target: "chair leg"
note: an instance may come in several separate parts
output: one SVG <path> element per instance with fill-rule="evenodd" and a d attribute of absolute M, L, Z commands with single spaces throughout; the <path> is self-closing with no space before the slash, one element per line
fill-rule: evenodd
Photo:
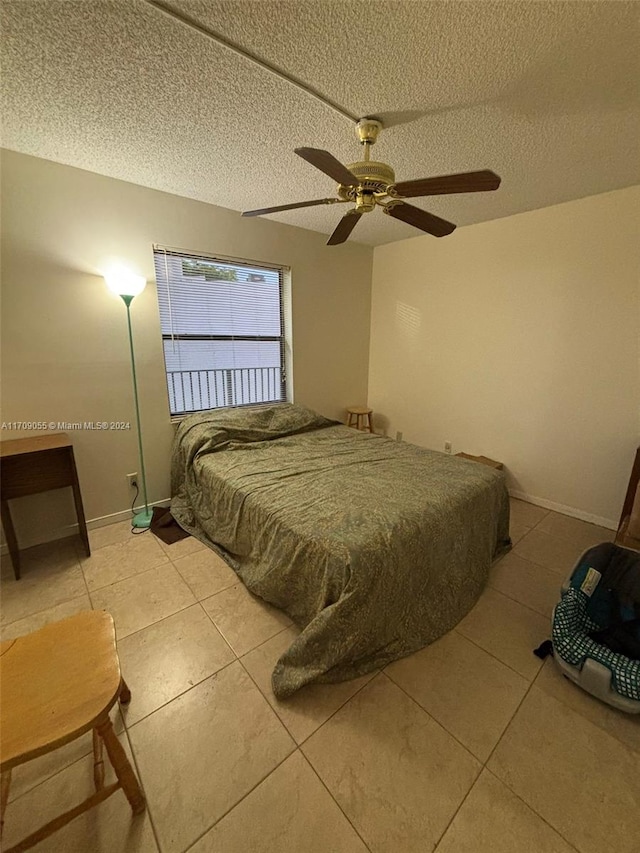
<path fill-rule="evenodd" d="M 4 821 L 4 815 L 8 799 L 11 780 L 11 770 L 1 773 L 1 789 L 0 812 L 0 836 L 1 838 Z"/>
<path fill-rule="evenodd" d="M 93 729 L 93 742 L 94 764 L 94 779 L 96 791 L 100 791 L 104 786 L 104 771 L 103 748 L 103 742 L 96 729 Z"/>
<path fill-rule="evenodd" d="M 121 683 L 119 696 L 119 700 L 122 705 L 128 705 L 131 700 L 131 693 L 124 679 L 121 677 Z"/>
<path fill-rule="evenodd" d="M 146 806 L 144 796 L 141 790 L 137 779 L 126 754 L 115 733 L 109 716 L 96 726 L 97 734 L 103 739 L 108 755 L 117 777 L 131 806 L 133 813 L 138 814 L 143 812 Z"/>

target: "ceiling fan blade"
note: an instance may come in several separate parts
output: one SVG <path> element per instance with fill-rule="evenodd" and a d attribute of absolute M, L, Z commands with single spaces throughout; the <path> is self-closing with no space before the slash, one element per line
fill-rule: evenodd
<path fill-rule="evenodd" d="M 395 218 L 405 222 L 436 237 L 443 237 L 455 231 L 456 225 L 419 208 L 402 202 L 389 204 L 383 207 L 385 213 Z"/>
<path fill-rule="evenodd" d="M 296 154 L 320 170 L 340 184 L 348 186 L 358 186 L 359 180 L 348 169 L 329 152 L 324 150 L 306 147 L 294 149 Z"/>
<path fill-rule="evenodd" d="M 331 204 L 341 202 L 343 199 L 331 198 L 327 198 L 278 206 L 242 212 L 241 216 L 257 216 L 282 211 L 326 204 Z"/>
<path fill-rule="evenodd" d="M 495 190 L 500 186 L 501 178 L 490 170 L 477 171 L 401 182 L 394 185 L 390 194 L 396 197 L 403 198 L 445 194 L 475 192 Z"/>
<path fill-rule="evenodd" d="M 345 242 L 363 214 L 355 211 L 351 211 L 344 216 L 340 221 L 327 242 L 327 245 L 335 245 Z"/>

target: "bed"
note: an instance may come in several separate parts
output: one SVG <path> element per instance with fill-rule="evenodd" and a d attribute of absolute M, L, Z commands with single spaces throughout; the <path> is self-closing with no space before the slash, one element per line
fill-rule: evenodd
<path fill-rule="evenodd" d="M 299 405 L 283 404 L 274 406 L 217 410 L 189 416 L 178 426 L 172 456 L 172 515 L 183 528 L 220 552 L 251 592 L 287 613 L 301 631 L 276 664 L 271 681 L 276 697 L 285 698 L 307 683 L 342 681 L 359 676 L 420 649 L 453 628 L 472 607 L 484 587 L 491 561 L 508 546 L 509 502 L 503 474 L 483 465 L 345 427 Z"/>

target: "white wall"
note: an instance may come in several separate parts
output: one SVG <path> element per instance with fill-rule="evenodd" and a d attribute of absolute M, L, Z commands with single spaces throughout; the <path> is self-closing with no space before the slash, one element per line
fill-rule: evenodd
<path fill-rule="evenodd" d="M 345 418 L 345 407 L 366 401 L 372 248 L 351 242 L 339 247 L 326 247 L 324 235 L 263 219 L 241 219 L 238 213 L 5 150 L 2 154 L 2 421 L 129 421 L 134 416 L 125 309 L 120 299 L 107 291 L 101 273 L 110 258 L 120 258 L 151 282 L 131 306 L 133 320 L 150 501 L 169 498 L 169 456 L 173 430 L 170 424 L 153 269 L 152 243 L 291 266 L 294 379 L 294 398 L 330 417 Z M 126 509 L 130 497 L 124 474 L 138 469 L 135 430 L 123 433 L 81 431 L 72 433 L 87 517 L 96 520 Z M 60 492 L 14 500 L 12 507 L 21 546 L 66 534 L 74 519 L 70 496 Z M 2 431 L 3 439 L 34 433 Z"/>
<path fill-rule="evenodd" d="M 423 236 L 375 248 L 374 255 L 369 391 L 369 404 L 390 436 L 402 430 L 405 440 L 439 450 L 450 440 L 454 450 L 486 455 L 505 462 L 511 488 L 535 499 L 571 509 L 576 515 L 616 525 L 639 438 L 640 376 L 640 187 L 635 187 L 464 228 L 441 240 Z"/>

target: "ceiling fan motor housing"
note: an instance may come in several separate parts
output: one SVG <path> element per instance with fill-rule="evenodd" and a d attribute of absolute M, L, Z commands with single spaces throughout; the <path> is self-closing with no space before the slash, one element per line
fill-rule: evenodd
<path fill-rule="evenodd" d="M 348 169 L 358 179 L 359 183 L 357 187 L 342 185 L 338 185 L 338 193 L 341 198 L 355 200 L 359 192 L 374 194 L 385 194 L 389 186 L 395 183 L 395 175 L 393 169 L 386 163 L 375 161 L 361 161 L 348 165 Z"/>

